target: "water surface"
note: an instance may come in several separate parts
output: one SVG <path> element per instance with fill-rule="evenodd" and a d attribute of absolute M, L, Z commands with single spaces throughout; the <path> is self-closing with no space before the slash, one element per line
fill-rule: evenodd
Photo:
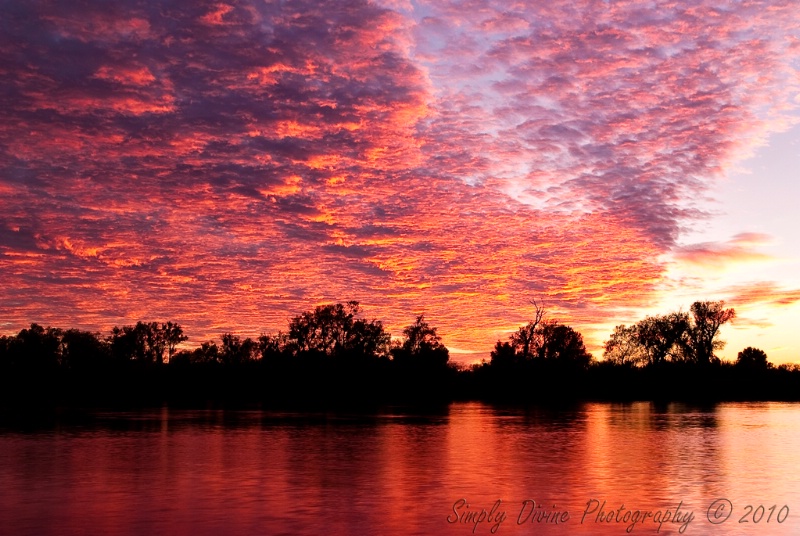
<path fill-rule="evenodd" d="M 118 534 L 122 535 L 433 534 L 498 534 L 560 534 L 613 535 L 636 534 L 800 534 L 800 404 L 758 403 L 706 406 L 635 404 L 585 404 L 561 410 L 506 408 L 477 403 L 457 403 L 436 411 L 386 410 L 372 414 L 170 410 L 96 413 L 84 423 L 59 423 L 34 429 L 0 428 L 0 526 L 4 535 Z M 477 523 L 464 514 L 489 510 L 499 501 L 491 519 Z M 719 522 L 727 511 L 717 501 L 724 498 L 734 510 L 728 521 L 715 525 L 707 517 Z M 748 523 L 739 521 L 751 505 Z"/>

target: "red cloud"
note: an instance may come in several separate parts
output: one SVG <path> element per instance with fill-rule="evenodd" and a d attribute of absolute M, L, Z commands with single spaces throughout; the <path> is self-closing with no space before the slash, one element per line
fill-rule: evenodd
<path fill-rule="evenodd" d="M 773 257 L 752 249 L 771 240 L 771 236 L 758 233 L 743 233 L 735 236 L 730 241 L 723 243 L 706 243 L 694 244 L 682 247 L 676 250 L 674 257 L 678 260 L 700 265 L 715 267 L 722 267 L 734 263 L 768 260 Z"/>
<path fill-rule="evenodd" d="M 798 85 L 794 67 L 799 11 L 790 3 L 745 3 L 721 10 L 711 2 L 644 9 L 633 3 L 527 3 L 513 9 L 490 2 L 437 3 L 420 7 L 424 20 L 405 3 L 395 11 L 362 0 L 268 4 L 257 2 L 97 2 L 82 3 L 80 10 L 52 2 L 12 2 L 0 40 L 0 167 L 4 209 L 0 219 L 0 269 L 7 279 L 0 293 L 0 315 L 18 328 L 30 321 L 104 329 L 114 324 L 152 318 L 180 320 L 195 341 L 228 330 L 249 334 L 284 327 L 286 318 L 319 303 L 357 298 L 396 332 L 423 308 L 453 346 L 487 350 L 506 326 L 524 321 L 529 297 L 540 297 L 568 321 L 589 324 L 605 321 L 617 306 L 646 306 L 665 274 L 657 259 L 674 249 L 685 222 L 704 216 L 701 199 L 741 146 L 779 124 Z M 749 234 L 723 244 L 702 244 L 681 249 L 679 259 L 705 263 L 752 258 L 762 236 Z"/>

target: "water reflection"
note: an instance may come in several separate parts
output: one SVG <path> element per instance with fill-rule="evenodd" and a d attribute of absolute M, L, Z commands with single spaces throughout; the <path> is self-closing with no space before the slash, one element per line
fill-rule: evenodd
<path fill-rule="evenodd" d="M 556 409 L 491 406 L 478 403 L 461 403 L 430 411 L 391 408 L 369 413 L 169 410 L 97 413 L 31 431 L 0 429 L 0 525 L 8 534 L 250 534 L 473 534 L 490 534 L 491 523 L 447 523 L 500 502 L 493 515 L 507 512 L 496 534 L 625 534 L 629 523 L 597 521 L 600 503 L 606 511 L 673 511 L 677 506 L 694 515 L 685 532 L 691 534 L 797 534 L 800 524 L 790 509 L 800 509 L 796 445 L 800 444 L 800 406 L 791 404 L 728 404 L 709 406 L 634 404 L 588 404 Z M 786 523 L 737 524 L 746 504 L 790 507 Z M 705 517 L 710 502 L 724 496 L 734 505 L 734 516 L 724 525 L 711 525 Z M 569 513 L 567 524 L 533 523 L 537 515 Z M 651 521 L 633 526 L 633 534 L 655 534 L 659 526 Z M 663 523 L 659 534 L 678 534 L 680 523 Z M 597 510 L 583 517 L 587 504 Z M 464 500 L 455 513 L 452 506 L 460 499 Z"/>

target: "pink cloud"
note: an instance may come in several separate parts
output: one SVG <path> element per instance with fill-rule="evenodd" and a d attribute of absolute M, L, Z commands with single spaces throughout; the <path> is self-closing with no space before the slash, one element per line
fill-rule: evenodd
<path fill-rule="evenodd" d="M 287 317 L 321 303 L 357 298 L 396 332 L 423 309 L 454 347 L 487 349 L 507 325 L 524 321 L 529 298 L 537 295 L 579 327 L 608 319 L 616 308 L 648 305 L 664 275 L 658 256 L 674 249 L 684 224 L 704 216 L 703 198 L 740 148 L 779 123 L 799 84 L 793 67 L 799 14 L 790 3 L 747 3 L 724 9 L 705 1 L 690 9 L 670 3 L 648 10 L 635 3 L 532 3 L 454 2 L 377 4 L 355 0 L 329 3 L 200 2 L 182 6 L 170 3 L 88 2 L 79 11 L 51 2 L 14 2 L 1 43 L 0 189 L 6 201 L 0 220 L 0 267 L 9 280 L 0 293 L 0 314 L 17 328 L 31 321 L 99 329 L 142 319 L 175 319 L 185 324 L 194 341 L 229 330 L 250 334 L 284 327 Z M 715 263 L 753 259 L 765 237 L 750 233 L 723 244 L 698 244 L 678 251 L 688 262 Z"/>
<path fill-rule="evenodd" d="M 790 289 L 784 288 L 775 282 L 769 281 L 763 281 L 745 285 L 741 285 L 728 288 L 725 293 L 730 296 L 729 300 L 732 305 L 744 307 L 756 305 L 787 306 L 800 302 L 800 289 Z"/>
<path fill-rule="evenodd" d="M 710 267 L 722 268 L 732 264 L 747 262 L 770 260 L 771 256 L 757 251 L 755 248 L 771 241 L 771 236 L 759 233 L 740 233 L 725 243 L 711 242 L 687 245 L 676 250 L 674 256 L 677 260 Z"/>

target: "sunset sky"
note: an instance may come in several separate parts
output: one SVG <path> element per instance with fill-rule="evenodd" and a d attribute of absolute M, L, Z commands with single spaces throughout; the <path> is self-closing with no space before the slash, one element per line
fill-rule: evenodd
<path fill-rule="evenodd" d="M 723 329 L 728 359 L 746 346 L 758 346 L 776 363 L 800 361 L 800 10 L 795 0 L 601 1 L 263 1 L 87 0 L 83 2 L 0 0 L 0 333 L 12 334 L 31 323 L 101 331 L 140 320 L 178 321 L 195 344 L 229 331 L 248 337 L 284 329 L 292 316 L 321 304 L 357 300 L 396 335 L 421 312 L 437 328 L 457 361 L 485 358 L 493 345 L 531 317 L 533 297 L 545 304 L 549 316 L 578 328 L 596 358 L 614 325 L 690 306 L 694 300 L 724 300 L 738 312 L 734 324 Z"/>

